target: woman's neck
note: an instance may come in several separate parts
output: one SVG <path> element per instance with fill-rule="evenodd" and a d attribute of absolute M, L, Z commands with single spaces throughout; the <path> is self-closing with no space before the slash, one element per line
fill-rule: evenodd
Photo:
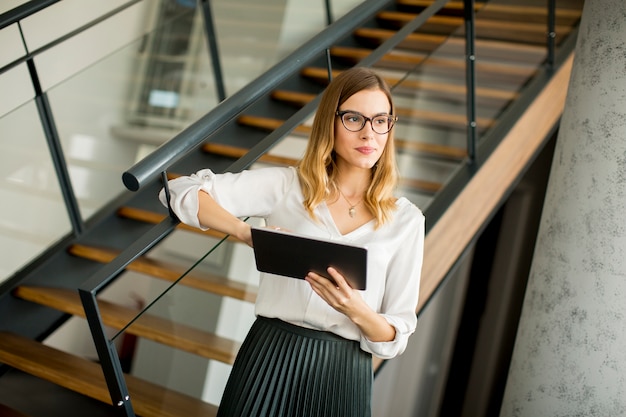
<path fill-rule="evenodd" d="M 338 170 L 335 180 L 335 185 L 344 195 L 348 197 L 358 198 L 363 196 L 368 188 L 371 180 L 369 170 L 356 169 L 348 170 Z"/>

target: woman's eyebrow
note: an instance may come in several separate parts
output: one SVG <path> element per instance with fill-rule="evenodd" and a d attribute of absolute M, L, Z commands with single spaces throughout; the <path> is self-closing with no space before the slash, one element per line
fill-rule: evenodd
<path fill-rule="evenodd" d="M 343 112 L 357 113 L 357 114 L 365 116 L 366 115 L 358 111 L 349 109 L 343 110 L 339 109 L 341 110 L 337 110 Z M 371 117 L 374 117 L 384 115 L 391 115 L 391 113 L 387 112 L 380 112 L 375 114 Z"/>

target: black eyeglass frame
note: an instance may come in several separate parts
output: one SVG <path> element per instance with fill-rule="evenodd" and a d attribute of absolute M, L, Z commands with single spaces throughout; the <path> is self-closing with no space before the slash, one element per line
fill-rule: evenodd
<path fill-rule="evenodd" d="M 358 112 L 350 110 L 346 110 L 342 111 L 338 110 L 337 109 L 336 114 L 340 119 L 345 129 L 351 132 L 358 132 L 362 130 L 365 126 L 365 124 L 369 121 L 373 131 L 378 134 L 385 134 L 389 133 L 394 126 L 398 119 L 397 116 L 381 114 L 372 118 L 366 116 Z M 363 122 L 359 129 L 353 130 L 347 127 L 343 118 L 345 114 L 355 114 L 360 116 L 363 118 Z M 386 116 L 390 121 L 389 123 L 390 125 L 388 130 L 384 132 L 379 132 L 374 128 L 373 121 L 376 117 Z"/>

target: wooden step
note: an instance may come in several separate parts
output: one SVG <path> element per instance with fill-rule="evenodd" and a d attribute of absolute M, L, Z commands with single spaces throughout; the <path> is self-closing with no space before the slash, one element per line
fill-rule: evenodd
<path fill-rule="evenodd" d="M 203 146 L 203 151 L 233 158 L 239 158 L 245 155 L 248 151 L 248 149 L 222 144 L 208 143 Z M 436 182 L 415 179 L 401 178 L 399 182 L 399 185 L 415 190 L 419 192 L 433 194 L 440 190 L 443 184 Z M 295 166 L 299 160 L 293 158 L 279 157 L 282 161 L 286 161 L 290 162 L 283 165 Z"/>
<path fill-rule="evenodd" d="M 467 129 L 467 119 L 466 115 L 456 114 L 448 114 L 435 111 L 412 109 L 397 108 L 396 111 L 398 117 L 409 119 L 425 124 L 442 127 L 461 129 Z M 495 122 L 495 120 L 488 118 L 477 117 L 475 121 L 476 123 L 476 128 L 480 131 L 490 128 Z"/>
<path fill-rule="evenodd" d="M 396 147 L 398 151 L 419 154 L 430 157 L 459 161 L 465 158 L 466 154 L 466 149 L 429 143 L 413 141 L 395 138 Z M 283 124 L 283 120 L 257 116 L 243 115 L 238 120 L 239 123 L 252 127 L 268 131 L 273 131 Z M 267 154 L 259 159 L 264 162 L 281 164 L 286 165 L 292 165 L 291 161 L 282 161 L 283 157 Z M 211 153 L 222 153 L 221 147 L 225 153 L 227 148 L 222 148 L 222 144 L 208 143 L 203 146 L 205 151 Z M 298 134 L 308 137 L 312 131 L 310 126 L 301 125 L 297 130 Z M 290 92 L 274 92 L 276 97 L 285 97 L 286 101 L 291 101 Z M 311 94 L 310 96 L 311 100 L 315 96 Z"/>
<path fill-rule="evenodd" d="M 477 17 L 494 20 L 535 23 L 547 23 L 548 13 L 547 7 L 525 6 L 480 2 L 475 2 L 474 7 Z M 580 19 L 581 11 L 577 9 L 565 8 L 561 4 L 556 8 L 555 19 L 557 25 L 573 25 Z M 418 12 L 423 10 L 434 2 L 434 0 L 397 0 L 396 2 L 399 7 L 404 10 L 413 10 Z M 438 13 L 439 14 L 455 16 L 464 16 L 464 1 L 448 1 Z"/>
<path fill-rule="evenodd" d="M 240 343 L 179 323 L 173 322 L 144 312 L 124 332 L 147 339 L 204 357 L 225 363 L 232 364 L 240 347 Z M 28 301 L 42 305 L 76 316 L 85 318 L 83 307 L 78 292 L 73 290 L 58 288 L 34 286 L 19 286 L 14 291 L 15 296 Z M 123 306 L 104 300 L 97 300 L 103 323 L 107 326 L 120 330 L 137 317 L 141 310 Z"/>
<path fill-rule="evenodd" d="M 26 414 L 21 412 L 9 407 L 9 406 L 0 403 L 0 416 L 3 417 L 30 417 Z"/>
<path fill-rule="evenodd" d="M 432 56 L 420 53 L 394 51 L 387 54 L 377 63 L 376 67 L 400 70 L 407 72 L 411 71 L 419 73 L 437 74 L 439 76 L 448 76 L 465 77 L 466 63 L 464 58 L 451 58 Z M 535 66 L 508 65 L 495 62 L 479 62 L 475 63 L 477 81 L 487 84 L 508 82 L 514 84 L 518 84 L 532 76 L 536 71 Z M 365 48 L 336 46 L 338 47 L 331 47 L 330 52 L 333 57 L 348 63 L 354 65 L 371 54 L 373 50 Z"/>
<path fill-rule="evenodd" d="M 107 404 L 111 404 L 111 398 L 105 382 L 101 367 L 92 361 L 67 353 L 12 333 L 0 332 L 0 362 L 40 378 Z M 208 417 L 217 415 L 217 407 L 192 397 L 157 385 L 130 375 L 124 375 L 134 411 L 138 416 L 153 417 Z"/>
<path fill-rule="evenodd" d="M 477 38 L 505 41 L 515 43 L 522 43 L 540 45 L 545 45 L 547 41 L 547 22 L 538 23 L 528 22 L 513 22 L 509 20 L 500 20 L 483 18 L 482 14 L 475 17 L 475 33 Z M 432 16 L 419 28 L 418 32 L 447 35 L 464 36 L 464 26 L 465 22 L 463 17 L 445 16 Z M 380 22 L 394 28 L 399 28 L 416 18 L 419 14 L 393 11 L 382 11 L 376 16 Z M 557 43 L 571 31 L 571 25 L 557 25 L 555 29 Z"/>
<path fill-rule="evenodd" d="M 164 220 L 167 216 L 159 213 L 145 210 L 128 207 L 123 207 L 117 210 L 117 215 L 121 217 L 143 221 L 147 223 L 156 224 Z M 183 230 L 201 234 L 220 240 L 225 238 L 229 241 L 234 242 L 241 242 L 241 241 L 232 236 L 210 229 L 206 231 L 181 223 L 176 228 Z M 168 174 L 170 179 L 174 178 L 177 175 Z"/>
<path fill-rule="evenodd" d="M 466 88 L 465 84 L 456 84 L 405 79 L 401 77 L 395 77 L 383 75 L 384 80 L 393 88 L 396 87 L 411 91 L 413 95 L 424 93 L 431 96 L 437 96 L 448 99 L 452 98 L 459 102 L 465 102 L 466 98 Z M 518 94 L 514 91 L 509 91 L 491 88 L 478 87 L 475 89 L 477 100 L 483 99 L 483 102 L 491 101 L 493 104 L 501 106 L 517 98 Z M 327 69 L 318 67 L 306 67 L 301 72 L 302 75 L 323 84 L 328 84 L 328 73 Z M 343 71 L 340 70 L 333 70 L 333 77 L 335 77 Z"/>
<path fill-rule="evenodd" d="M 212 293 L 221 296 L 229 297 L 249 302 L 254 302 L 259 288 L 205 272 L 192 271 L 179 281 L 181 285 Z M 187 268 L 170 263 L 150 258 L 142 255 L 127 266 L 127 270 L 133 271 L 171 282 L 175 282 L 185 273 Z M 106 248 L 75 244 L 68 247 L 68 252 L 75 256 L 101 263 L 109 263 L 119 255 L 120 251 Z M 129 207 L 123 207 L 119 209 L 124 212 L 125 216 L 150 223 L 155 222 L 161 222 L 151 213 Z M 151 216 L 141 216 L 143 212 Z"/>
<path fill-rule="evenodd" d="M 494 60 L 500 62 L 523 63 L 540 63 L 545 55 L 545 47 L 536 45 L 530 45 L 508 42 L 504 42 L 491 40 L 477 39 L 475 43 L 477 60 Z M 465 56 L 465 39 L 460 37 L 451 37 L 433 34 L 411 33 L 398 46 L 398 48 L 427 53 L 432 53 L 438 50 L 443 53 L 441 48 L 445 46 L 446 55 Z M 377 46 L 395 35 L 396 31 L 388 29 L 362 27 L 355 30 L 354 36 L 366 43 Z"/>
<path fill-rule="evenodd" d="M 401 108 L 397 108 L 396 113 L 401 119 L 401 123 L 405 120 L 411 120 L 418 123 L 440 127 L 460 129 L 466 129 L 467 125 L 467 120 L 465 115 L 452 114 L 435 111 Z M 477 128 L 483 130 L 492 126 L 495 121 L 489 118 L 477 118 L 476 121 Z M 305 99 L 305 95 L 301 94 L 288 98 L 286 93 L 282 93 L 274 92 L 276 98 L 281 96 L 287 98 L 289 102 L 294 103 L 296 99 Z M 260 119 L 251 119 L 255 116 L 244 115 L 237 120 L 241 123 L 247 123 L 255 120 L 260 122 Z M 319 74 L 311 72 L 310 74 L 319 75 Z M 310 98 L 315 97 L 311 94 Z"/>

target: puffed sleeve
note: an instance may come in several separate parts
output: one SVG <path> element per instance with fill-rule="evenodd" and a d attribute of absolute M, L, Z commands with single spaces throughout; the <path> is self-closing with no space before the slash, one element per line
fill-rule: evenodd
<path fill-rule="evenodd" d="M 292 182 L 298 180 L 294 167 L 281 168 L 271 167 L 243 171 L 239 173 L 214 174 L 210 169 L 204 169 L 188 176 L 182 176 L 168 181 L 171 208 L 181 221 L 185 224 L 205 230 L 200 224 L 198 218 L 198 191 L 205 191 L 219 204 L 236 217 L 263 217 L 267 216 Z M 168 206 L 164 187 L 159 194 L 159 199 L 163 205 Z"/>
<path fill-rule="evenodd" d="M 400 243 L 389 264 L 383 300 L 380 313 L 396 330 L 396 335 L 394 340 L 387 342 L 373 342 L 363 337 L 360 342 L 363 349 L 371 352 L 376 356 L 383 359 L 390 359 L 401 354 L 405 351 L 408 342 L 409 336 L 415 332 L 417 321 L 416 311 L 418 300 L 423 258 L 425 227 L 425 220 L 421 211 L 411 204 L 411 209 L 406 219 L 402 219 L 403 230 L 398 236 Z"/>

